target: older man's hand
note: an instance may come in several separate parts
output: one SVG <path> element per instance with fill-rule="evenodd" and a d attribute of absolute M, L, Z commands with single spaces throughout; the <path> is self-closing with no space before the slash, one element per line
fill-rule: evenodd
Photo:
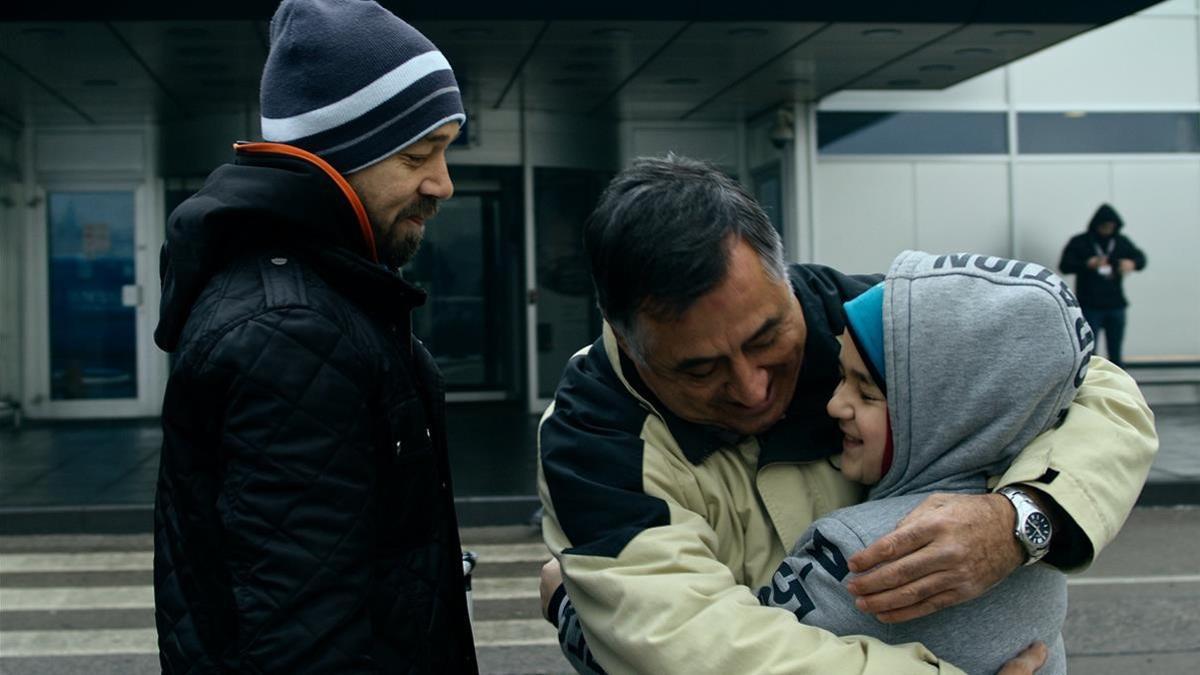
<path fill-rule="evenodd" d="M 849 581 L 848 587 L 859 609 L 886 623 L 902 622 L 930 614 L 940 609 L 976 598 L 1017 569 L 1024 561 L 1024 552 L 1013 534 L 1015 512 L 1010 502 L 1001 494 L 967 495 L 933 494 L 903 519 L 895 530 L 849 558 L 851 572 L 863 573 Z"/>

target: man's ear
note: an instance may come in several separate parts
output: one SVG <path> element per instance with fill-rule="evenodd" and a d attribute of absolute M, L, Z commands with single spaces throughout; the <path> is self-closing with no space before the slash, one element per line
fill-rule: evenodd
<path fill-rule="evenodd" d="M 615 327 L 610 321 L 609 325 L 612 330 L 615 340 L 620 350 L 632 361 L 636 364 L 641 363 L 640 355 L 631 345 L 629 341 L 624 334 Z"/>
<path fill-rule="evenodd" d="M 633 354 L 628 343 L 622 332 L 619 332 L 614 326 L 612 329 L 613 334 L 619 348 L 628 355 Z M 612 325 L 610 322 L 610 328 Z"/>

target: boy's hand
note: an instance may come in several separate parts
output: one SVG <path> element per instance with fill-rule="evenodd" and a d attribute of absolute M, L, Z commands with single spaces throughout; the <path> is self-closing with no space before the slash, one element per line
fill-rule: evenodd
<path fill-rule="evenodd" d="M 542 568 L 539 583 L 539 589 L 542 612 L 543 617 L 549 620 L 549 604 L 555 592 L 563 582 L 560 564 L 556 558 L 551 558 Z"/>
<path fill-rule="evenodd" d="M 1035 642 L 1016 657 L 1006 663 L 996 675 L 1032 675 L 1045 664 L 1048 656 L 1048 649 L 1042 642 Z"/>
<path fill-rule="evenodd" d="M 848 559 L 850 571 L 862 574 L 850 580 L 847 588 L 857 597 L 858 608 L 885 623 L 908 621 L 975 598 L 1008 576 L 1024 562 L 1025 553 L 1013 533 L 1016 513 L 1007 498 L 999 494 L 976 495 L 933 494 L 900 522 L 896 529 Z"/>

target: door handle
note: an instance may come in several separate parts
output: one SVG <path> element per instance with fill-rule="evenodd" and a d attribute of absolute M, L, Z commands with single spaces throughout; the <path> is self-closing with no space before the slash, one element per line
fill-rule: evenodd
<path fill-rule="evenodd" d="M 135 284 L 122 286 L 121 292 L 122 300 L 122 305 L 126 307 L 140 307 L 142 303 L 142 286 Z"/>

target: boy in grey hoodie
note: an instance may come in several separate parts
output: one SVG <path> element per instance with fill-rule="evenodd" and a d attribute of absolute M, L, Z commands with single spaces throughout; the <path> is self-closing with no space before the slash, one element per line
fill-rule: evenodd
<path fill-rule="evenodd" d="M 847 559 L 890 531 L 932 492 L 986 493 L 989 477 L 1001 474 L 1023 447 L 1063 418 L 1085 373 L 1095 340 L 1073 295 L 1063 281 L 1041 265 L 972 254 L 932 255 L 908 250 L 895 259 L 884 282 L 845 305 L 848 329 L 842 340 L 843 379 L 827 407 L 845 434 L 839 468 L 847 478 L 870 485 L 866 502 L 828 514 L 811 525 L 759 596 L 761 602 L 790 610 L 803 622 L 842 635 L 866 634 L 892 644 L 919 641 L 940 657 L 970 673 L 994 673 L 1035 640 L 1049 646 L 1049 657 L 1039 674 L 1067 672 L 1061 633 L 1067 602 L 1065 575 L 1042 563 L 1023 567 L 979 598 L 906 623 L 885 624 L 858 609 L 845 584 L 849 576 Z"/>

